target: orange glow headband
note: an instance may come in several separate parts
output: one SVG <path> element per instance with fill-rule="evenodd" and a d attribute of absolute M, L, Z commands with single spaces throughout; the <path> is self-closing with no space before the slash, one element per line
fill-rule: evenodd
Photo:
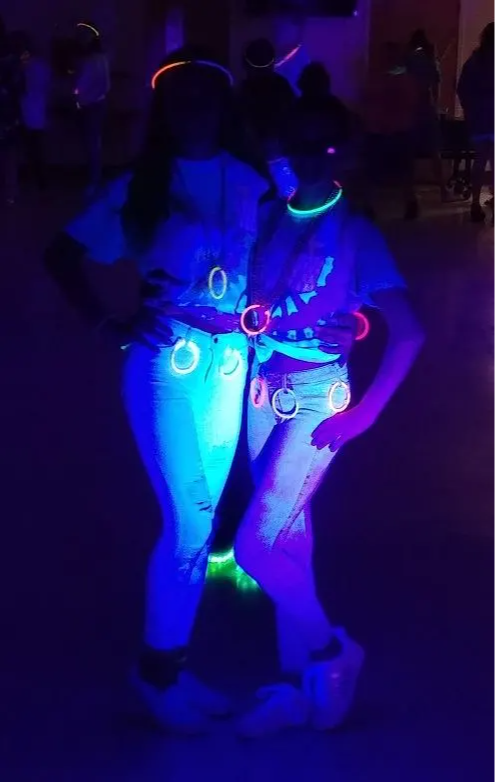
<path fill-rule="evenodd" d="M 233 77 L 229 70 L 217 63 L 207 60 L 184 60 L 171 63 L 161 67 L 156 71 L 151 80 L 151 88 L 155 90 L 158 79 L 165 73 L 175 68 L 192 64 L 214 68 L 222 72 L 228 79 L 230 86 L 232 86 L 234 82 Z"/>
<path fill-rule="evenodd" d="M 85 28 L 90 30 L 96 37 L 100 37 L 100 32 L 95 27 L 88 23 L 82 22 L 81 22 L 76 25 L 77 28 Z"/>

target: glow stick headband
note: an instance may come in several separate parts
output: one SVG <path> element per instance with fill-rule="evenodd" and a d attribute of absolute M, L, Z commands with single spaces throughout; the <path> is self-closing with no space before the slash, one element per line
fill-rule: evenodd
<path fill-rule="evenodd" d="M 234 82 L 233 77 L 229 70 L 217 63 L 207 60 L 195 60 L 189 59 L 170 63 L 161 67 L 156 71 L 151 80 L 151 85 L 152 89 L 155 89 L 159 78 L 164 74 L 172 69 L 187 65 L 197 65 L 215 68 L 224 74 L 228 80 L 231 87 Z"/>
<path fill-rule="evenodd" d="M 299 43 L 282 58 L 275 63 L 275 68 L 280 68 L 294 57 L 298 52 L 303 44 Z"/>
<path fill-rule="evenodd" d="M 95 27 L 88 23 L 82 22 L 81 22 L 76 25 L 77 28 L 85 28 L 90 30 L 96 37 L 100 37 L 100 33 L 99 32 Z"/>

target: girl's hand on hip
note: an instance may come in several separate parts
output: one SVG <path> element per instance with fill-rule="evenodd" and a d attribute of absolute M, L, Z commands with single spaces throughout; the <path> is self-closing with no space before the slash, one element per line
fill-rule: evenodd
<path fill-rule="evenodd" d="M 328 446 L 333 453 L 339 450 L 344 444 L 365 432 L 374 422 L 374 417 L 369 414 L 364 407 L 358 405 L 356 407 L 336 414 L 323 421 L 312 433 L 312 443 L 319 451 Z"/>

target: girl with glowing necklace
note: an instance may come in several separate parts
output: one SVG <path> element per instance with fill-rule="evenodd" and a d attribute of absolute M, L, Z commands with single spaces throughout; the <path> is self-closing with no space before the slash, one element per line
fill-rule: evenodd
<path fill-rule="evenodd" d="M 332 183 L 331 158 L 327 154 L 322 118 L 317 111 L 302 107 L 292 121 L 288 156 L 300 184 L 290 203 L 276 202 L 266 206 L 260 225 L 260 237 L 252 274 L 251 299 L 258 307 L 259 323 L 251 328 L 257 359 L 253 368 L 248 415 L 248 434 L 255 486 L 254 496 L 239 529 L 235 545 L 236 561 L 272 599 L 276 608 L 281 670 L 281 682 L 260 692 L 257 705 L 239 721 L 240 734 L 253 737 L 309 722 L 317 729 L 333 729 L 342 722 L 349 711 L 365 652 L 340 629 L 333 627 L 318 598 L 312 567 L 311 499 L 338 449 L 371 426 L 408 373 L 422 342 L 422 333 L 404 295 L 404 284 L 379 232 L 370 222 L 352 215 L 338 185 Z M 355 314 L 363 303 L 379 308 L 389 329 L 389 342 L 377 375 L 361 402 L 352 408 L 347 362 L 353 341 Z"/>
<path fill-rule="evenodd" d="M 185 50 L 169 57 L 151 81 L 154 91 L 146 145 L 135 170 L 112 183 L 105 194 L 65 229 L 46 254 L 46 265 L 67 296 L 92 325 L 99 323 L 99 334 L 126 350 L 123 383 L 123 394 L 130 425 L 161 510 L 163 524 L 148 567 L 144 647 L 136 671 L 135 684 L 161 726 L 184 733 L 202 732 L 208 725 L 207 717 L 225 714 L 229 705 L 225 698 L 204 686 L 186 670 L 188 647 L 205 580 L 208 555 L 213 537 L 216 509 L 230 470 L 239 436 L 248 361 L 248 337 L 240 329 L 240 315 L 246 305 L 248 261 L 255 238 L 258 201 L 268 189 L 267 180 L 228 151 L 231 147 L 231 73 L 203 53 Z M 103 264 L 112 264 L 123 258 L 134 258 L 141 278 L 141 304 L 135 316 L 123 324 L 106 317 L 82 273 L 83 255 Z"/>

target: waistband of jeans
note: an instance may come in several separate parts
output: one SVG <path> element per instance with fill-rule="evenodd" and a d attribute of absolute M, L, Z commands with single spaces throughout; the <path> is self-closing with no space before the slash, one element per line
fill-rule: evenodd
<path fill-rule="evenodd" d="M 200 347 L 207 345 L 211 347 L 217 345 L 223 348 L 229 347 L 248 352 L 248 340 L 245 334 L 236 332 L 216 334 L 211 334 L 194 327 L 188 325 L 174 319 L 171 319 L 166 322 L 170 327 L 173 333 L 174 337 L 196 342 Z"/>
<path fill-rule="evenodd" d="M 287 383 L 295 386 L 323 382 L 334 379 L 348 380 L 348 371 L 346 365 L 342 365 L 337 362 L 333 362 L 315 368 L 286 373 L 275 372 L 271 372 L 267 369 L 265 364 L 260 364 L 255 373 L 270 383 L 282 385 Z"/>

